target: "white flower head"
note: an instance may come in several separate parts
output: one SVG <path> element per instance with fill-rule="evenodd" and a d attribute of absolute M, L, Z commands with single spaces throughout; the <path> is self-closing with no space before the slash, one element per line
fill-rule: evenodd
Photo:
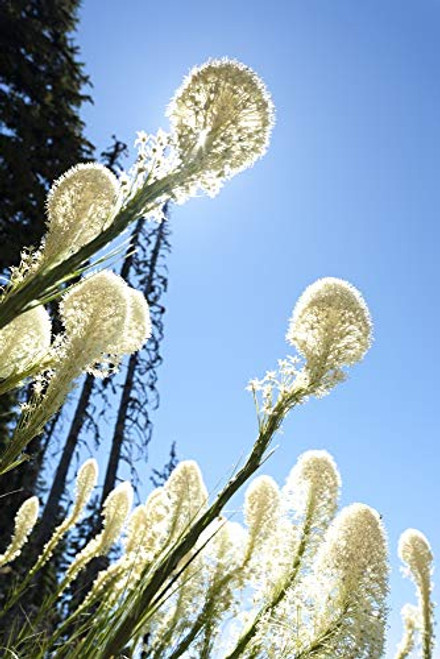
<path fill-rule="evenodd" d="M 136 351 L 142 348 L 142 347 L 150 336 L 152 328 L 148 304 L 142 292 L 129 287 L 128 289 L 129 303 L 128 315 L 124 332 L 118 352 L 128 354 Z"/>
<path fill-rule="evenodd" d="M 109 226 L 113 219 L 113 214 L 119 193 L 119 185 L 117 179 L 111 171 L 99 163 L 88 163 L 77 165 L 71 168 L 53 184 L 47 198 L 48 230 L 43 249 L 43 256 L 45 261 L 60 260 L 70 253 L 76 252 L 83 246 L 91 241 L 105 229 Z"/>
<path fill-rule="evenodd" d="M 316 563 L 319 567 L 318 572 L 324 572 L 344 574 L 345 578 L 343 585 L 343 589 L 349 589 L 364 580 L 370 580 L 373 565 L 381 566 L 386 565 L 387 547 L 386 535 L 379 514 L 366 504 L 354 503 L 342 509 L 333 522 L 327 532 L 325 540 L 317 556 Z M 387 568 L 385 570 L 384 578 L 387 574 Z M 380 586 L 378 581 L 375 586 Z"/>
<path fill-rule="evenodd" d="M 180 462 L 171 473 L 164 487 L 170 504 L 171 526 L 175 533 L 180 533 L 188 527 L 205 509 L 208 499 L 208 493 L 204 483 L 201 471 L 197 463 L 193 460 L 186 460 Z"/>
<path fill-rule="evenodd" d="M 280 508 L 280 492 L 277 484 L 271 476 L 263 475 L 254 479 L 246 490 L 244 512 L 245 520 L 249 530 L 249 537 L 248 546 L 251 551 L 264 545 L 275 530 Z"/>
<path fill-rule="evenodd" d="M 96 485 L 98 477 L 98 464 L 95 458 L 90 458 L 84 462 L 78 471 L 75 487 L 75 497 L 74 512 L 77 513 L 76 518 L 77 518 L 86 505 L 94 488 Z"/>
<path fill-rule="evenodd" d="M 54 549 L 69 529 L 76 524 L 89 500 L 91 494 L 97 482 L 98 476 L 98 465 L 96 459 L 92 458 L 85 461 L 78 471 L 75 486 L 75 500 L 71 511 L 55 529 L 47 543 L 46 543 L 37 563 L 38 569 L 48 560 L 53 553 Z"/>
<path fill-rule="evenodd" d="M 177 148 L 183 163 L 194 165 L 198 173 L 199 186 L 213 196 L 218 192 L 222 181 L 249 167 L 267 151 L 274 120 L 273 104 L 264 83 L 250 68 L 234 60 L 224 58 L 208 60 L 203 66 L 193 68 L 177 91 L 167 110 Z"/>
<path fill-rule="evenodd" d="M 82 550 L 78 553 L 66 572 L 65 577 L 60 587 L 62 591 L 94 557 L 105 555 L 119 538 L 133 502 L 133 489 L 131 485 L 127 480 L 121 483 L 109 493 L 103 505 L 103 527 L 102 531 L 88 542 Z"/>
<path fill-rule="evenodd" d="M 423 656 L 432 656 L 433 634 L 433 610 L 434 606 L 431 599 L 432 590 L 433 554 L 429 543 L 425 535 L 421 532 L 415 529 L 407 529 L 401 536 L 399 540 L 398 552 L 401 559 L 406 566 L 405 575 L 410 577 L 416 586 L 418 601 L 418 619 L 421 621 L 419 626 L 421 631 L 423 650 Z"/>
<path fill-rule="evenodd" d="M 51 323 L 49 315 L 43 306 L 37 306 L 15 318 L 0 331 L 0 378 L 6 378 L 15 373 L 22 373 L 36 365 L 48 355 L 51 341 Z"/>
<path fill-rule="evenodd" d="M 101 543 L 102 547 L 101 552 L 106 552 L 119 537 L 133 502 L 133 489 L 129 481 L 124 481 L 111 491 L 104 502 L 103 509 L 104 526 Z"/>
<path fill-rule="evenodd" d="M 322 394 L 344 378 L 342 367 L 352 365 L 361 360 L 371 345 L 372 337 L 372 323 L 368 308 L 360 292 L 346 281 L 337 278 L 329 277 L 318 280 L 307 288 L 298 300 L 293 312 L 286 337 L 287 342 L 294 346 L 306 359 L 306 370 L 311 386 L 318 392 Z"/>
<path fill-rule="evenodd" d="M 151 324 L 148 305 L 143 295 L 128 286 L 122 278 L 110 271 L 105 270 L 85 278 L 66 293 L 60 306 L 60 310 L 69 344 L 78 346 L 83 360 L 87 367 L 101 361 L 107 355 L 120 357 L 140 349 L 151 333 Z"/>
<path fill-rule="evenodd" d="M 38 517 L 39 507 L 38 497 L 34 496 L 25 501 L 20 507 L 15 517 L 15 521 L 14 532 L 11 541 L 5 551 L 0 557 L 0 566 L 4 565 L 12 561 L 20 554 L 22 549 L 35 525 Z"/>
<path fill-rule="evenodd" d="M 311 602 L 312 611 L 317 620 L 318 629 L 322 627 L 328 629 L 332 621 L 343 620 L 330 642 L 328 656 L 337 656 L 336 650 L 344 638 L 348 644 L 347 655 L 362 659 L 380 659 L 383 655 L 386 617 L 386 599 L 388 592 L 388 555 L 386 534 L 379 515 L 375 510 L 364 504 L 354 503 L 341 510 L 327 530 L 324 541 L 317 552 L 313 567 L 313 576 L 316 585 Z"/>
<path fill-rule="evenodd" d="M 103 353 L 112 353 L 123 335 L 126 319 L 129 312 L 128 287 L 122 278 L 110 271 L 104 270 L 84 278 L 81 282 L 69 289 L 62 299 L 60 310 L 63 322 L 69 340 L 79 339 L 85 351 L 96 354 L 96 360 Z"/>
<path fill-rule="evenodd" d="M 410 575 L 418 586 L 421 582 L 431 574 L 433 557 L 430 545 L 425 535 L 417 529 L 408 529 L 400 535 L 398 550 L 400 559 L 407 565 Z"/>
<path fill-rule="evenodd" d="M 297 517 L 302 517 L 307 514 L 311 514 L 314 522 L 321 530 L 329 524 L 336 511 L 341 483 L 340 475 L 336 463 L 330 454 L 324 450 L 310 450 L 302 454 L 288 476 L 286 483 L 282 491 L 283 499 L 287 508 L 295 511 Z"/>

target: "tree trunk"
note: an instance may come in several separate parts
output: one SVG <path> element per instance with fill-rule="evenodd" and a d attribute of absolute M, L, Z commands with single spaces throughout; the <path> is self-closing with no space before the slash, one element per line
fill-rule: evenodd
<path fill-rule="evenodd" d="M 42 545 L 46 543 L 50 536 L 54 522 L 57 518 L 61 499 L 65 490 L 67 474 L 77 445 L 79 437 L 85 418 L 86 410 L 89 404 L 95 379 L 93 375 L 87 373 L 82 389 L 75 412 L 74 416 L 52 484 L 51 488 L 38 529 L 36 540 L 36 545 Z"/>

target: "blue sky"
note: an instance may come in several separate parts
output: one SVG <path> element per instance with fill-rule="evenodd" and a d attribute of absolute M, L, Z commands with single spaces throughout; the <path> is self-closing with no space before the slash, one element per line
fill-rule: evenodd
<path fill-rule="evenodd" d="M 137 130 L 152 132 L 167 125 L 163 110 L 189 68 L 210 58 L 226 55 L 240 59 L 260 73 L 271 90 L 278 114 L 270 151 L 256 166 L 228 183 L 216 199 L 200 198 L 172 210 L 173 252 L 169 260 L 170 281 L 159 386 L 161 397 L 150 454 L 151 465 L 158 466 L 166 460 L 170 443 L 176 440 L 179 457 L 198 459 L 209 487 L 213 490 L 251 446 L 256 430 L 254 410 L 245 386 L 250 377 L 261 376 L 289 351 L 283 339 L 292 307 L 305 286 L 322 276 L 338 276 L 353 282 L 364 294 L 375 321 L 375 343 L 364 362 L 352 370 L 349 380 L 324 400 L 310 402 L 290 416 L 277 440 L 279 447 L 265 469 L 281 483 L 300 453 L 311 448 L 327 448 L 335 457 L 343 478 L 342 504 L 360 500 L 379 509 L 388 529 L 392 557 L 390 655 L 400 634 L 399 609 L 413 591 L 399 576 L 396 549 L 399 534 L 407 527 L 419 527 L 431 541 L 435 553 L 440 554 L 438 411 L 440 357 L 438 277 L 440 134 L 439 46 L 440 1 L 370 0 L 359 4 L 346 0 L 271 1 L 224 0 L 220 3 L 128 0 L 83 0 L 78 40 L 93 86 L 94 105 L 83 109 L 89 138 L 99 147 L 108 145 L 112 132 L 131 145 Z"/>

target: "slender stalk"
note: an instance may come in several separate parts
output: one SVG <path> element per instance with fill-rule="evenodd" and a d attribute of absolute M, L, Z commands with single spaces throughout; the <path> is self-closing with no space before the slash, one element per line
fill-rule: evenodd
<path fill-rule="evenodd" d="M 325 649 L 328 643 L 340 629 L 343 625 L 349 609 L 349 605 L 346 605 L 336 620 L 316 639 L 308 646 L 302 650 L 299 654 L 295 655 L 295 659 L 309 659 L 317 655 L 321 650 Z"/>
<path fill-rule="evenodd" d="M 422 653 L 423 659 L 432 659 L 433 641 L 432 616 L 432 608 L 429 595 L 429 585 L 427 591 L 428 595 L 422 598 L 421 606 L 422 612 L 423 629 L 422 636 Z"/>
<path fill-rule="evenodd" d="M 280 589 L 275 594 L 273 598 L 259 610 L 250 626 L 240 639 L 232 652 L 227 655 L 226 659 L 237 659 L 244 651 L 257 632 L 260 621 L 266 617 L 271 615 L 276 608 L 284 599 L 289 589 L 293 584 L 299 572 L 303 556 L 307 546 L 307 541 L 310 534 L 312 522 L 312 516 L 309 511 L 303 529 L 301 539 L 290 574 Z"/>
<path fill-rule="evenodd" d="M 228 483 L 211 506 L 193 525 L 162 563 L 157 568 L 140 593 L 135 607 L 131 608 L 119 624 L 115 625 L 111 631 L 111 635 L 104 645 L 100 655 L 102 659 L 108 659 L 117 655 L 138 631 L 149 608 L 155 604 L 163 595 L 162 587 L 172 574 L 180 561 L 195 544 L 201 534 L 219 515 L 226 504 L 231 498 L 259 467 L 274 434 L 280 426 L 287 412 L 301 400 L 307 392 L 303 390 L 295 390 L 279 399 L 262 427 L 251 452 L 245 464 Z"/>

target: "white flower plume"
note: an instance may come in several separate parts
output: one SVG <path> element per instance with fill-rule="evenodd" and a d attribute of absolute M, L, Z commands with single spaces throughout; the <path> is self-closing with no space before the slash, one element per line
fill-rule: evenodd
<path fill-rule="evenodd" d="M 171 473 L 164 487 L 167 496 L 169 501 L 170 511 L 170 537 L 175 534 L 179 535 L 188 528 L 189 525 L 194 522 L 197 517 L 202 514 L 206 506 L 208 499 L 208 493 L 198 464 L 193 460 L 186 460 L 180 462 Z"/>
<path fill-rule="evenodd" d="M 74 560 L 68 569 L 60 588 L 60 593 L 94 557 L 105 555 L 119 538 L 133 502 L 133 489 L 131 485 L 128 481 L 124 481 L 108 494 L 103 506 L 103 528 L 101 532 L 89 541 L 86 545 L 76 556 Z"/>
<path fill-rule="evenodd" d="M 38 497 L 34 496 L 24 502 L 19 509 L 15 517 L 15 521 L 14 532 L 11 541 L 5 551 L 0 557 L 0 567 L 10 562 L 20 555 L 21 551 L 36 523 L 38 517 L 39 507 Z"/>
<path fill-rule="evenodd" d="M 177 91 L 167 110 L 172 127 L 172 131 L 181 160 L 197 172 L 197 184 L 210 195 L 217 194 L 222 181 L 249 167 L 266 152 L 274 120 L 273 104 L 264 83 L 250 68 L 234 60 L 225 58 L 209 60 L 201 66 L 193 68 Z"/>
<path fill-rule="evenodd" d="M 309 507 L 313 507 L 313 515 L 315 523 L 319 521 L 319 526 L 330 521 L 335 514 L 341 485 L 341 478 L 336 463 L 330 454 L 324 450 L 311 450 L 303 453 L 300 457 L 287 478 L 282 493 L 288 508 L 294 509 L 297 517 L 303 517 Z"/>
<path fill-rule="evenodd" d="M 55 548 L 66 533 L 70 529 L 76 524 L 89 500 L 91 494 L 97 482 L 98 476 L 98 465 L 96 459 L 92 458 L 85 461 L 78 471 L 75 487 L 75 500 L 71 511 L 60 524 L 56 527 L 47 543 L 45 545 L 43 551 L 31 572 L 34 572 L 47 562 L 52 555 Z"/>
<path fill-rule="evenodd" d="M 68 291 L 62 301 L 60 309 L 69 344 L 80 349 L 81 359 L 85 366 L 89 366 L 109 355 L 121 356 L 140 349 L 151 333 L 151 324 L 147 302 L 142 294 L 129 287 L 121 277 L 109 271 L 105 270 L 87 277 Z"/>
<path fill-rule="evenodd" d="M 322 635 L 329 638 L 328 657 L 336 655 L 342 643 L 348 656 L 354 656 L 358 659 L 379 659 L 383 656 L 386 616 L 386 599 L 388 591 L 388 566 L 386 534 L 379 515 L 375 510 L 364 504 L 356 503 L 346 507 L 337 515 L 327 531 L 324 542 L 319 548 L 313 567 L 313 571 L 316 588 L 313 596 L 312 613 L 315 619 L 316 629 L 321 631 L 316 636 L 318 644 Z"/>
<path fill-rule="evenodd" d="M 274 479 L 267 475 L 263 475 L 256 478 L 249 486 L 246 491 L 245 496 L 244 514 L 247 527 L 248 527 L 248 555 L 263 547 L 275 529 L 280 510 L 280 491 L 278 486 Z"/>
<path fill-rule="evenodd" d="M 109 226 L 113 219 L 113 214 L 119 193 L 119 183 L 111 171 L 99 163 L 88 163 L 74 166 L 70 169 L 53 184 L 47 198 L 48 230 L 43 247 L 43 261 L 50 262 L 60 260 L 70 253 L 74 253 L 93 239 Z"/>
<path fill-rule="evenodd" d="M 425 535 L 416 529 L 408 529 L 402 533 L 399 541 L 398 552 L 401 560 L 406 566 L 405 574 L 410 577 L 416 586 L 418 599 L 419 616 L 421 623 L 423 654 L 424 657 L 430 657 L 432 653 L 433 637 L 433 604 L 431 600 L 432 588 L 433 556 L 430 545 Z"/>
<path fill-rule="evenodd" d="M 121 353 L 128 354 L 140 350 L 150 336 L 152 328 L 148 304 L 142 292 L 128 286 L 129 306 L 124 334 L 121 338 L 121 344 L 118 350 Z"/>
<path fill-rule="evenodd" d="M 331 277 L 318 280 L 307 288 L 298 300 L 293 312 L 286 337 L 287 342 L 294 346 L 306 360 L 306 374 L 311 388 L 315 393 L 324 394 L 339 381 L 344 379 L 343 367 L 352 365 L 361 360 L 370 346 L 372 338 L 372 323 L 368 308 L 360 292 L 346 281 Z"/>
<path fill-rule="evenodd" d="M 43 306 L 38 306 L 18 316 L 0 331 L 0 378 L 7 378 L 16 373 L 22 373 L 36 366 L 48 355 L 51 339 L 51 323 L 49 315 Z"/>

